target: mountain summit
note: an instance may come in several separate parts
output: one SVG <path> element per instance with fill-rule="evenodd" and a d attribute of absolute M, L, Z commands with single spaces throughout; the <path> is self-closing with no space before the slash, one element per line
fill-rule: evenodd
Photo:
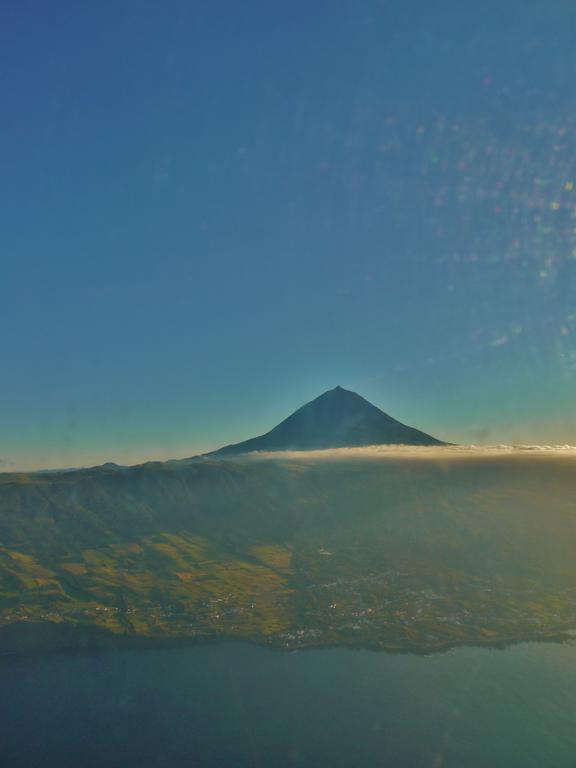
<path fill-rule="evenodd" d="M 266 434 L 221 448 L 206 455 L 217 455 L 236 454 L 258 451 L 306 450 L 374 445 L 398 444 L 427 446 L 445 443 L 423 432 L 405 425 L 390 416 L 356 393 L 337 386 L 301 407 Z"/>

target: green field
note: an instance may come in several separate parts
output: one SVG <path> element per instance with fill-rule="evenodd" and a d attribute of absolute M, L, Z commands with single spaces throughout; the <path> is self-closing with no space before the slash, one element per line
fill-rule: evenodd
<path fill-rule="evenodd" d="M 151 464 L 129 469 L 99 469 L 49 475 L 2 475 L 0 481 L 0 647 L 13 647 L 15 629 L 44 627 L 93 630 L 101 637 L 161 640 L 237 638 L 288 648 L 333 645 L 429 651 L 463 643 L 498 644 L 523 639 L 553 638 L 576 626 L 576 560 L 575 461 L 550 457 L 431 460 L 321 461 L 303 458 L 286 461 L 202 461 L 194 463 Z"/>

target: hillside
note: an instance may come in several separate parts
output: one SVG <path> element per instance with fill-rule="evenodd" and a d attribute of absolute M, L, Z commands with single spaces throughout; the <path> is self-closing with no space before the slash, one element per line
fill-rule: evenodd
<path fill-rule="evenodd" d="M 20 647 L 23 636 L 45 637 L 48 629 L 69 644 L 74 637 L 156 640 L 227 637 L 248 639 L 281 647 L 339 644 L 402 650 L 433 650 L 460 643 L 501 643 L 517 639 L 554 637 L 576 624 L 576 530 L 574 460 L 546 457 L 402 459 L 312 460 L 302 454 L 301 460 L 207 459 L 189 463 L 153 463 L 126 469 L 111 467 L 57 474 L 0 476 L 0 648 Z"/>

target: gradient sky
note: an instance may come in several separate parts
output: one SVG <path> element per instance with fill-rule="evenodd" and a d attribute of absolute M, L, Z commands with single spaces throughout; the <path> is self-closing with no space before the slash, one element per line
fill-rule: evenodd
<path fill-rule="evenodd" d="M 301 404 L 337 384 L 357 391 L 396 417 L 447 440 L 482 443 L 511 442 L 576 443 L 576 8 L 572 0 L 486 0 L 482 3 L 355 0 L 303 2 L 67 1 L 4 0 L 0 9 L 0 211 L 2 354 L 0 385 L 0 458 L 4 470 L 188 455 L 263 432 Z"/>

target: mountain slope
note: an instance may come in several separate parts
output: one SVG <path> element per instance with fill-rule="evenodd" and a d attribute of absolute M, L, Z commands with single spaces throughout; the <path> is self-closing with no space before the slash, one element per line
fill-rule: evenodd
<path fill-rule="evenodd" d="M 288 648 L 327 645 L 430 651 L 463 643 L 504 643 L 512 640 L 549 638 L 576 626 L 576 523 L 574 513 L 574 461 L 548 457 L 472 458 L 453 457 L 401 458 L 391 453 L 379 458 L 324 460 L 317 456 L 262 458 L 258 456 L 168 464 L 154 463 L 125 469 L 101 468 L 49 475 L 0 475 L 0 653 L 31 647 L 70 647 L 127 637 L 140 641 L 235 637 Z"/>
<path fill-rule="evenodd" d="M 225 446 L 207 455 L 221 455 L 245 453 L 255 451 L 305 450 L 387 444 L 424 445 L 443 445 L 443 442 L 421 431 L 405 425 L 388 415 L 356 393 L 336 386 L 300 408 L 266 434 L 235 444 Z"/>

